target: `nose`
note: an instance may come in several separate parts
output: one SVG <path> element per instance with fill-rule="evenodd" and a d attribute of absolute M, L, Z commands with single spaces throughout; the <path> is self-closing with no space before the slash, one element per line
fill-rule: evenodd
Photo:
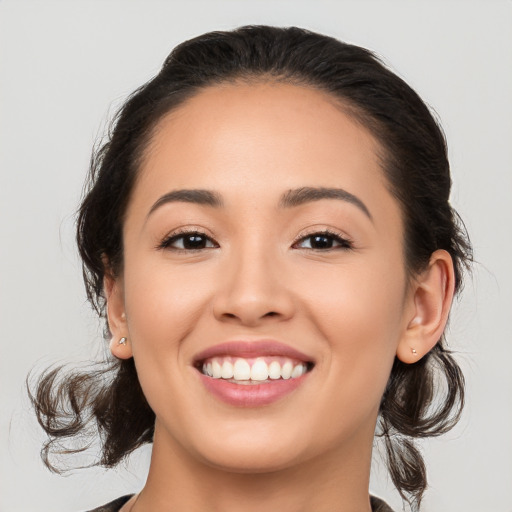
<path fill-rule="evenodd" d="M 294 303 L 292 295 L 287 285 L 286 272 L 276 256 L 248 250 L 244 252 L 238 251 L 224 263 L 224 270 L 219 277 L 220 284 L 213 300 L 213 314 L 219 321 L 236 323 L 250 327 L 255 327 L 268 322 L 277 322 L 290 319 L 294 312 Z"/>

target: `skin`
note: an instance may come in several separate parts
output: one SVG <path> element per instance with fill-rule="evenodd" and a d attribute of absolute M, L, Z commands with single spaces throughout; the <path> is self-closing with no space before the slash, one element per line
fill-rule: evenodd
<path fill-rule="evenodd" d="M 113 354 L 120 358 L 134 357 L 143 391 L 157 417 L 152 461 L 147 483 L 140 495 L 125 506 L 122 511 L 248 511 L 280 510 L 284 512 L 331 511 L 359 512 L 370 510 L 368 490 L 372 442 L 380 402 L 396 355 L 406 363 L 414 363 L 431 349 L 444 330 L 453 294 L 453 269 L 449 254 L 436 250 L 426 270 L 409 280 L 403 256 L 403 226 L 400 207 L 391 195 L 377 157 L 379 145 L 364 127 L 352 120 L 329 95 L 315 90 L 281 83 L 216 85 L 203 91 L 160 121 L 149 145 L 126 214 L 124 226 L 124 265 L 121 277 L 105 279 Z M 276 339 L 310 355 L 316 364 L 300 387 L 277 402 L 261 407 L 236 407 L 213 398 L 201 383 L 193 363 L 194 355 L 211 346 L 232 339 L 254 340 L 264 338 Z M 303 187 L 332 187 L 344 189 L 364 203 L 370 215 L 353 203 L 342 199 L 324 199 L 286 208 L 278 206 L 284 192 Z M 208 189 L 222 196 L 222 208 L 185 202 L 167 202 L 150 212 L 161 196 L 177 189 Z M 179 245 L 158 247 L 169 235 L 184 230 L 205 233 L 212 245 L 198 251 L 179 250 Z M 312 249 L 310 235 L 328 230 L 347 241 L 326 249 Z M 129 340 L 125 346 L 116 342 L 124 335 Z"/>

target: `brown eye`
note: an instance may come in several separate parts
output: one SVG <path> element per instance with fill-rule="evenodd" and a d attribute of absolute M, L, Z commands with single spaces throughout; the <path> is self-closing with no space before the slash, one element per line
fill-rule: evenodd
<path fill-rule="evenodd" d="M 219 246 L 203 233 L 197 232 L 190 232 L 188 233 L 182 233 L 171 236 L 164 240 L 160 246 L 162 248 L 178 250 L 190 250 L 192 251 L 218 247 Z"/>
<path fill-rule="evenodd" d="M 348 249 L 352 247 L 352 243 L 336 234 L 328 232 L 322 232 L 320 233 L 315 233 L 304 237 L 295 244 L 297 248 L 317 250 L 342 249 Z"/>

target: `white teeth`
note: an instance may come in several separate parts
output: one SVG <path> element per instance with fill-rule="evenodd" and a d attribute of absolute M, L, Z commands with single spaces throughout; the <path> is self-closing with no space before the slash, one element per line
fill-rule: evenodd
<path fill-rule="evenodd" d="M 223 379 L 229 379 L 233 378 L 234 374 L 233 373 L 233 365 L 232 363 L 228 361 L 224 361 L 222 365 L 222 373 L 221 375 Z"/>
<path fill-rule="evenodd" d="M 293 368 L 293 364 L 291 362 L 287 361 L 282 367 L 281 371 L 281 375 L 283 379 L 289 379 L 292 375 Z"/>
<path fill-rule="evenodd" d="M 251 368 L 251 380 L 259 381 L 263 381 L 268 379 L 269 375 L 269 371 L 266 362 L 262 359 L 257 359 L 253 364 Z"/>
<path fill-rule="evenodd" d="M 300 377 L 303 373 L 304 365 L 300 364 L 299 364 L 294 367 L 292 372 L 291 377 L 294 378 Z"/>
<path fill-rule="evenodd" d="M 272 360 L 269 365 L 262 356 L 253 361 L 252 366 L 246 359 L 238 358 L 233 362 L 233 358 L 225 358 L 214 358 L 203 364 L 202 369 L 203 374 L 217 379 L 234 380 L 243 383 L 251 383 L 245 381 L 255 381 L 259 382 L 272 380 L 298 378 L 307 372 L 307 365 L 303 363 L 294 364 L 291 360 L 285 360 L 283 364 L 277 360 Z"/>
<path fill-rule="evenodd" d="M 234 374 L 233 376 L 235 380 L 250 380 L 251 376 L 251 368 L 249 364 L 246 360 L 242 359 L 237 359 L 234 365 Z"/>
<path fill-rule="evenodd" d="M 268 369 L 268 374 L 269 378 L 274 380 L 282 378 L 281 377 L 281 367 L 278 361 L 272 361 L 269 366 Z"/>
<path fill-rule="evenodd" d="M 218 361 L 215 358 L 212 363 L 212 376 L 215 378 L 221 378 L 222 376 L 222 368 Z"/>

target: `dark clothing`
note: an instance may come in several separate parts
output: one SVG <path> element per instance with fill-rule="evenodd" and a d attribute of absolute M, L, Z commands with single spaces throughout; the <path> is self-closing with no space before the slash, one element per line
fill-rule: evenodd
<path fill-rule="evenodd" d="M 94 509 L 88 512 L 118 512 L 121 508 L 133 495 L 128 495 L 119 498 L 109 503 Z M 391 508 L 384 502 L 378 498 L 372 496 L 371 499 L 372 512 L 393 512 Z"/>
<path fill-rule="evenodd" d="M 378 498 L 371 496 L 370 499 L 371 504 L 372 508 L 372 512 L 393 512 L 392 510 L 385 502 Z"/>
<path fill-rule="evenodd" d="M 109 503 L 94 509 L 88 512 L 118 512 L 121 508 L 133 495 L 127 495 L 119 498 Z"/>

